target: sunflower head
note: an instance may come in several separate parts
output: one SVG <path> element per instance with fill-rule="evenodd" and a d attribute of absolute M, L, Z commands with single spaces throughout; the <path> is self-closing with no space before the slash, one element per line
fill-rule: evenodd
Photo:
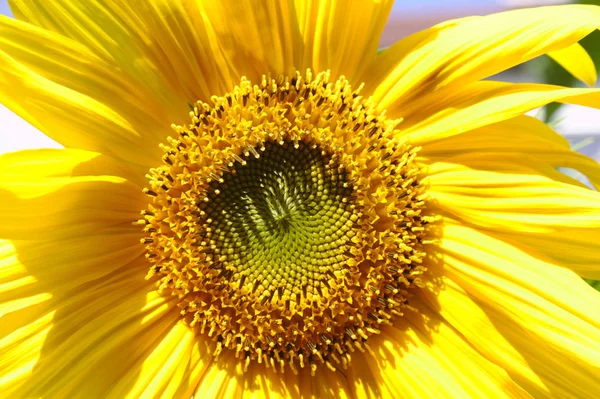
<path fill-rule="evenodd" d="M 599 189 L 600 168 L 596 162 L 571 150 L 565 139 L 527 112 L 555 101 L 600 107 L 600 89 L 491 81 L 493 75 L 546 53 L 590 87 L 596 83 L 596 66 L 578 41 L 599 27 L 600 7 L 573 5 L 519 10 L 446 22 L 403 39 L 381 52 L 377 45 L 393 0 L 330 1 L 326 0 L 118 0 L 9 0 L 17 19 L 0 17 L 0 102 L 65 147 L 0 155 L 0 398 L 76 397 L 205 398 L 414 398 L 597 397 L 600 390 L 600 296 L 580 278 L 600 278 L 600 195 L 561 173 L 559 167 L 578 169 Z"/>
<path fill-rule="evenodd" d="M 431 218 L 425 215 L 426 195 L 419 180 L 420 170 L 414 161 L 417 150 L 406 144 L 396 130 L 399 120 L 388 120 L 342 78 L 331 82 L 328 72 L 313 76 L 309 70 L 305 75 L 276 79 L 266 76 L 256 85 L 245 79 L 229 94 L 212 98 L 212 104 L 198 102 L 191 113 L 191 124 L 174 127 L 178 134 L 162 147 L 164 165 L 149 171 L 150 187 L 145 190 L 152 202 L 144 212 L 147 255 L 152 264 L 148 277 L 159 279 L 161 290 L 178 297 L 182 315 L 203 334 L 215 339 L 214 355 L 225 349 L 232 349 L 247 366 L 252 359 L 280 369 L 310 366 L 313 371 L 318 364 L 347 367 L 351 351 L 368 348 L 368 337 L 402 313 L 407 303 L 408 289 L 420 283 L 426 227 Z"/>

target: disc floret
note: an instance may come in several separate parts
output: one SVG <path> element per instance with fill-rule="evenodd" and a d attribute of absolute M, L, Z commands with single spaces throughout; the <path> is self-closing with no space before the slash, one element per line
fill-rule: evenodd
<path fill-rule="evenodd" d="M 231 93 L 211 99 L 213 104 L 198 102 L 191 113 L 191 124 L 174 127 L 178 135 L 162 147 L 164 165 L 149 171 L 150 187 L 144 190 L 151 200 L 148 209 L 143 211 L 148 259 L 152 264 L 147 277 L 157 279 L 160 291 L 178 298 L 182 316 L 203 335 L 213 339 L 215 356 L 225 349 L 233 350 L 246 366 L 253 360 L 283 372 L 287 368 L 310 367 L 313 373 L 319 363 L 331 368 L 346 367 L 354 350 L 368 350 L 367 338 L 401 315 L 407 304 L 408 288 L 420 284 L 426 228 L 431 218 L 425 215 L 426 195 L 419 181 L 420 170 L 415 161 L 417 149 L 407 146 L 397 128 L 397 122 L 373 111 L 372 106 L 342 78 L 330 82 L 327 72 L 314 76 L 309 72 L 275 80 L 266 76 L 255 86 L 245 79 Z"/>

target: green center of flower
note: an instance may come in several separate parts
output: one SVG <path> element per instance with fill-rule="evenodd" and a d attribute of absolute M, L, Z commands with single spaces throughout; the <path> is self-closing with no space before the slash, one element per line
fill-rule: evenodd
<path fill-rule="evenodd" d="M 264 293 L 263 300 L 271 300 L 276 294 L 280 299 L 285 296 L 317 294 L 322 281 L 329 278 L 326 274 L 340 269 L 345 258 L 344 253 L 350 248 L 347 244 L 352 236 L 353 215 L 350 198 L 352 190 L 344 170 L 330 154 L 313 144 L 267 141 L 233 170 L 225 173 L 216 181 L 211 182 L 206 198 L 198 207 L 206 214 L 201 223 L 202 234 L 208 242 L 206 251 L 213 254 L 214 267 L 222 270 L 223 275 L 239 279 L 242 286 L 247 278 L 254 283 L 253 292 Z"/>
<path fill-rule="evenodd" d="M 408 289 L 420 285 L 427 225 L 433 219 L 425 214 L 426 195 L 419 181 L 420 169 L 415 161 L 417 150 L 407 145 L 396 127 L 399 121 L 388 120 L 342 78 L 331 83 L 326 72 L 313 77 L 310 71 L 305 74 L 276 80 L 266 77 L 255 86 L 245 79 L 230 94 L 212 98 L 212 104 L 198 102 L 191 115 L 190 125 L 174 127 L 178 134 L 164 145 L 163 165 L 149 171 L 149 208 L 142 211 L 147 257 L 151 265 L 147 278 L 156 279 L 159 291 L 177 298 L 183 319 L 200 334 L 213 339 L 215 356 L 232 349 L 247 369 L 252 360 L 281 371 L 309 366 L 313 374 L 321 363 L 333 370 L 347 367 L 351 351 L 368 349 L 368 338 L 406 310 Z"/>

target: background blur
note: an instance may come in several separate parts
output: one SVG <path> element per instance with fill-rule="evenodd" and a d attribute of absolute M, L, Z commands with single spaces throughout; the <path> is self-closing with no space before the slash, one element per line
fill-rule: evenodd
<path fill-rule="evenodd" d="M 393 11 L 381 40 L 381 48 L 387 47 L 403 37 L 445 20 L 470 15 L 481 15 L 521 7 L 531 7 L 555 4 L 570 3 L 563 0 L 396 0 Z M 577 106 L 550 107 L 549 114 L 542 110 L 536 110 L 532 114 L 551 122 L 554 128 L 566 136 L 579 151 L 600 160 L 600 111 Z M 39 147 L 57 147 L 56 143 L 42 135 L 29 125 L 0 105 L 0 153 L 26 148 Z M 532 81 L 571 85 L 577 84 L 552 61 L 546 56 L 525 65 L 519 66 L 493 78 L 511 81 Z M 583 44 L 597 61 L 595 65 L 600 65 L 600 37 L 598 33 L 587 39 Z M 0 14 L 12 16 L 6 0 L 0 0 Z M 582 1 L 582 2 L 600 4 L 600 0 Z"/>

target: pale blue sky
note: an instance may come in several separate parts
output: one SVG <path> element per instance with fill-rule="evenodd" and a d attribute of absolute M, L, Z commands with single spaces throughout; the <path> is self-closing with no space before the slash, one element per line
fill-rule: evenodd
<path fill-rule="evenodd" d="M 7 0 L 0 0 L 0 14 L 5 15 L 12 15 L 8 6 Z"/>
<path fill-rule="evenodd" d="M 406 12 L 431 13 L 435 13 L 436 10 L 445 9 L 449 9 L 461 6 L 468 6 L 470 9 L 474 7 L 479 8 L 496 5 L 499 3 L 499 0 L 395 0 L 393 12 Z"/>

